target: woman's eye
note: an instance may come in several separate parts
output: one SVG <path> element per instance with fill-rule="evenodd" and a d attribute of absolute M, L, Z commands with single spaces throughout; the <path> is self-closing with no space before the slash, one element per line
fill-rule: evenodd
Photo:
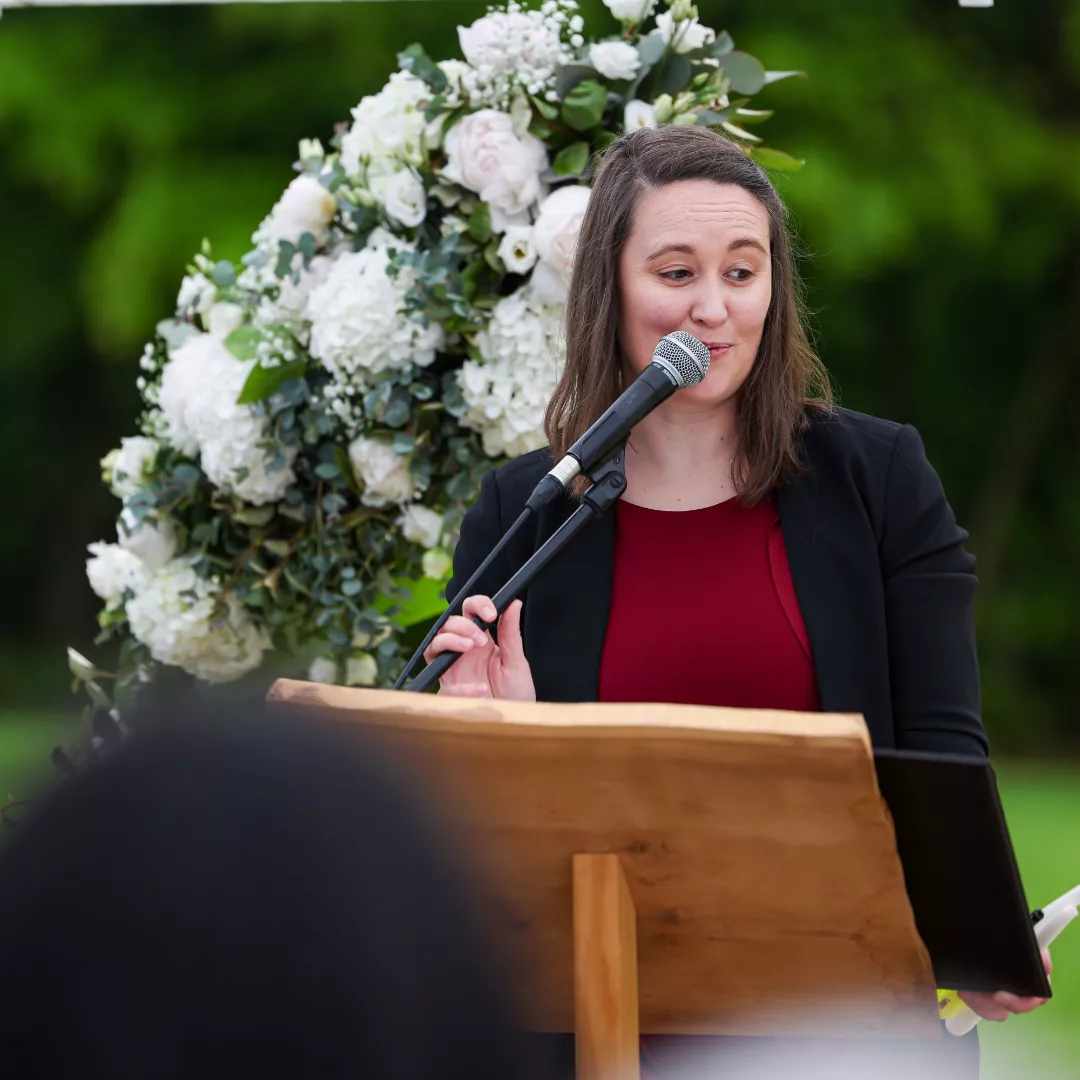
<path fill-rule="evenodd" d="M 677 281 L 681 281 L 690 276 L 690 271 L 684 268 L 677 268 L 661 272 L 660 276 L 668 280 Z"/>
<path fill-rule="evenodd" d="M 744 282 L 748 281 L 754 276 L 754 272 L 747 268 L 736 268 L 730 271 L 730 275 L 739 275 L 734 278 L 738 282 Z"/>

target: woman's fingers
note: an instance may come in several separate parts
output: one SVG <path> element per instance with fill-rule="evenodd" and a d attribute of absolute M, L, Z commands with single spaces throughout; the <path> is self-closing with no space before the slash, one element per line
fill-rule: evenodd
<path fill-rule="evenodd" d="M 503 664 L 515 664 L 525 661 L 524 651 L 520 626 L 522 607 L 522 601 L 516 599 L 508 607 L 499 621 L 499 643 Z"/>
<path fill-rule="evenodd" d="M 1003 1021 L 1011 1015 L 1029 1012 L 1043 1004 L 1047 999 L 1039 997 L 1022 997 L 1003 990 L 993 993 L 962 991 L 959 997 L 976 1013 L 984 1019 L 995 1021 Z"/>
<path fill-rule="evenodd" d="M 462 653 L 470 650 L 478 644 L 472 636 L 442 631 L 430 642 L 423 655 L 425 661 L 429 663 L 442 653 L 448 651 L 453 651 Z"/>
<path fill-rule="evenodd" d="M 1045 972 L 1049 977 L 1052 973 L 1053 969 L 1053 964 L 1050 949 L 1045 947 L 1040 950 Z"/>
<path fill-rule="evenodd" d="M 491 598 L 483 595 L 478 594 L 466 598 L 462 606 L 463 616 L 467 617 L 476 616 L 488 623 L 494 623 L 498 616 L 496 608 Z"/>

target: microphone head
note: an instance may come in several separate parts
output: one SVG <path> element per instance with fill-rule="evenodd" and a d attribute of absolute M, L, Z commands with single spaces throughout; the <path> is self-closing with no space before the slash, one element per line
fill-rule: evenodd
<path fill-rule="evenodd" d="M 658 342 L 653 354 L 652 361 L 663 368 L 679 389 L 697 384 L 704 378 L 709 368 L 711 356 L 708 347 L 687 331 L 678 330 L 667 334 Z"/>

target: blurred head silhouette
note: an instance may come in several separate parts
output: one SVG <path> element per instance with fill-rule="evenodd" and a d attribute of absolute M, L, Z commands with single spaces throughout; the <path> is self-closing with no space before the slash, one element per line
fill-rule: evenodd
<path fill-rule="evenodd" d="M 427 817 L 407 794 L 404 780 L 360 734 L 322 718 L 261 709 L 229 718 L 178 708 L 98 764 L 64 783 L 19 832 L 0 861 L 0 967 L 8 990 L 0 1018 L 4 1072 L 15 1077 L 204 1077 L 223 1069 L 264 1077 L 511 1077 L 524 1075 L 504 997 L 494 982 L 489 953 L 469 896 Z"/>

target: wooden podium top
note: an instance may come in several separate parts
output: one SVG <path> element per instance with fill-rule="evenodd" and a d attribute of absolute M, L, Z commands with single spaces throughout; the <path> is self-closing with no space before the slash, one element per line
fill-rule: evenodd
<path fill-rule="evenodd" d="M 637 912 L 641 1032 L 660 1033 L 937 1037 L 933 973 L 906 895 L 891 819 L 879 794 L 865 724 L 855 715 L 654 705 L 519 703 L 347 688 L 280 680 L 270 689 L 270 701 L 317 708 L 369 729 L 412 770 L 425 797 L 437 799 L 441 814 L 496 898 L 495 929 L 513 960 L 528 1024 L 539 1030 L 573 1031 L 571 856 L 576 853 L 618 853 Z"/>

